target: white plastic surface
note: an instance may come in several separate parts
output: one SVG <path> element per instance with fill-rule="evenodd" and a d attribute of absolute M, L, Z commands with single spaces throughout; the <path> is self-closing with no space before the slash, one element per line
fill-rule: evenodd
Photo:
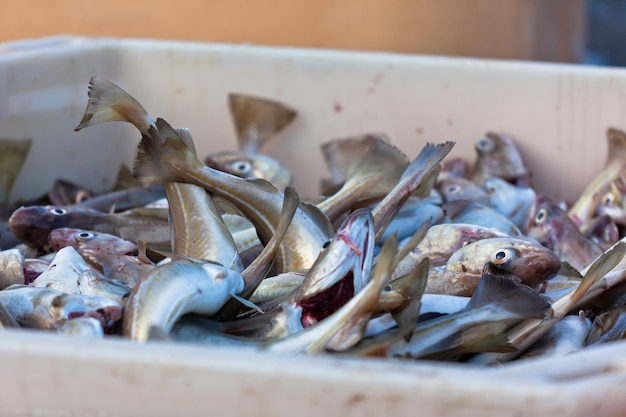
<path fill-rule="evenodd" d="M 592 176 L 603 166 L 606 150 L 605 130 L 610 126 L 626 128 L 626 71 L 597 68 L 450 58 L 174 42 L 59 37 L 0 45 L 0 137 L 34 139 L 33 147 L 11 195 L 12 200 L 41 196 L 59 175 L 101 191 L 112 184 L 121 161 L 131 162 L 139 136 L 133 128 L 119 123 L 96 126 L 75 134 L 73 130 L 84 112 L 88 80 L 93 74 L 113 80 L 137 98 L 153 116 L 165 117 L 173 126 L 190 127 L 200 156 L 214 150 L 235 149 L 235 135 L 227 112 L 226 95 L 232 90 L 280 99 L 300 111 L 297 122 L 278 137 L 268 151 L 295 171 L 297 191 L 306 196 L 316 195 L 320 178 L 326 175 L 318 145 L 329 139 L 367 131 L 385 132 L 413 158 L 427 141 L 457 140 L 454 155 L 473 157 L 473 143 L 488 130 L 508 132 L 516 139 L 533 172 L 538 189 L 558 198 L 574 199 Z M 532 360 L 500 368 L 480 369 L 460 365 L 320 357 L 287 358 L 222 349 L 165 344 L 142 345 L 122 340 L 95 341 L 28 331 L 8 331 L 0 333 L 0 368 L 4 377 L 0 397 L 0 415 L 53 416 L 185 415 L 324 416 L 408 415 L 433 416 L 621 416 L 626 408 L 626 344 L 619 343 L 558 359 Z"/>

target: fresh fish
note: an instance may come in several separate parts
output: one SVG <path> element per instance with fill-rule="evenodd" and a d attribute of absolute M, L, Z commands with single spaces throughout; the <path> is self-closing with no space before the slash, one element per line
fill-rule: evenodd
<path fill-rule="evenodd" d="M 419 324 L 414 331 L 410 342 L 398 341 L 388 349 L 388 354 L 392 356 L 410 358 L 417 358 L 433 354 L 439 351 L 450 349 L 463 343 L 464 333 L 468 333 L 472 327 L 490 323 L 518 321 L 527 317 L 538 318 L 549 317 L 552 312 L 550 305 L 531 289 L 518 283 L 514 275 L 495 267 L 492 263 L 487 263 L 484 268 L 480 282 L 466 308 L 456 313 L 431 320 L 423 324 Z M 500 329 L 499 325 L 493 329 Z"/>
<path fill-rule="evenodd" d="M 444 202 L 448 202 L 462 200 L 470 200 L 482 204 L 488 204 L 489 200 L 488 196 L 485 190 L 471 180 L 461 177 L 455 177 L 451 176 L 440 179 L 437 183 L 436 188 L 443 198 Z"/>
<path fill-rule="evenodd" d="M 21 327 L 37 328 L 47 330 L 55 329 L 66 320 L 82 317 L 92 317 L 98 319 L 104 328 L 110 330 L 122 317 L 122 309 L 119 303 L 107 298 L 89 295 L 77 294 L 68 294 L 49 288 L 39 288 L 30 286 L 14 285 L 0 292 L 0 301 L 6 308 L 9 313 Z"/>
<path fill-rule="evenodd" d="M 620 232 L 618 226 L 610 215 L 606 214 L 600 214 L 597 216 L 592 218 L 585 224 L 580 226 L 580 231 L 582 235 L 597 244 L 602 250 L 606 250 L 616 242 L 620 237 Z"/>
<path fill-rule="evenodd" d="M 451 223 L 460 223 L 473 224 L 485 227 L 498 229 L 506 233 L 510 236 L 519 238 L 523 236 L 522 232 L 511 220 L 490 207 L 478 203 L 470 200 L 456 200 L 444 204 L 442 207 L 445 217 L 445 221 Z"/>
<path fill-rule="evenodd" d="M 395 217 L 403 205 L 412 194 L 421 187 L 430 191 L 440 170 L 440 162 L 450 151 L 454 147 L 455 142 L 447 142 L 440 144 L 428 144 L 423 148 L 415 159 L 411 162 L 402 175 L 398 183 L 372 211 L 374 217 L 376 236 L 377 241 Z"/>
<path fill-rule="evenodd" d="M 283 195 L 269 183 L 263 180 L 245 180 L 204 166 L 196 159 L 177 133 L 163 119 L 157 119 L 158 130 L 151 127 L 150 134 L 143 136 L 135 166 L 135 174 L 145 182 L 164 181 L 190 182 L 200 186 L 232 203 L 255 225 L 262 242 L 267 242 L 273 234 L 280 217 Z M 301 203 L 281 244 L 281 248 L 275 264 L 276 273 L 306 269 L 310 267 L 321 250 L 321 246 L 332 234 L 332 226 L 326 216 L 316 207 Z M 290 250 L 297 246 L 298 251 Z"/>
<path fill-rule="evenodd" d="M 626 177 L 626 136 L 623 131 L 613 128 L 609 128 L 607 132 L 608 146 L 608 154 L 607 161 L 603 170 L 592 180 L 569 210 L 568 214 L 575 224 L 579 226 L 588 222 L 597 212 L 600 205 L 607 203 L 602 199 L 610 192 L 614 183 L 619 181 L 623 182 Z"/>
<path fill-rule="evenodd" d="M 71 246 L 80 254 L 91 259 L 96 260 L 103 256 L 112 255 L 130 255 L 137 254 L 137 246 L 135 243 L 112 234 L 95 232 L 83 229 L 71 228 L 58 228 L 51 231 L 48 239 L 51 249 L 57 251 L 67 246 Z"/>
<path fill-rule="evenodd" d="M 79 317 L 73 319 L 61 321 L 61 322 L 57 324 L 57 332 L 61 334 L 75 336 L 83 336 L 95 338 L 104 338 L 104 330 L 101 323 L 98 319 L 91 317 Z"/>
<path fill-rule="evenodd" d="M 626 307 L 621 307 L 606 312 L 596 317 L 586 340 L 586 346 L 592 346 L 611 341 L 615 341 L 624 339 L 626 335 Z"/>
<path fill-rule="evenodd" d="M 355 208 L 362 207 L 375 203 L 383 199 L 396 185 L 409 163 L 408 157 L 396 147 L 381 139 L 372 141 L 361 161 L 346 179 L 339 191 L 316 205 L 334 222 L 341 214 Z"/>
<path fill-rule="evenodd" d="M 162 183 L 168 201 L 170 218 L 172 249 L 174 253 L 180 256 L 217 262 L 240 272 L 243 268 L 235 244 L 212 199 L 202 188 L 194 185 L 166 181 Z M 77 129 L 107 121 L 124 121 L 132 124 L 145 136 L 151 128 L 156 128 L 156 122 L 135 99 L 117 85 L 92 77 L 88 94 L 89 100 L 83 120 L 88 119 L 87 123 L 81 122 Z M 195 158 L 196 153 L 191 134 L 187 129 L 175 129 L 176 134 Z"/>
<path fill-rule="evenodd" d="M 250 301 L 258 305 L 277 299 L 284 297 L 293 292 L 302 285 L 306 274 L 305 272 L 292 272 L 281 274 L 264 279 L 259 285 L 250 298 Z"/>
<path fill-rule="evenodd" d="M 39 276 L 47 270 L 52 260 L 48 260 L 43 257 L 37 258 L 25 258 L 23 265 L 23 282 L 20 282 L 20 284 L 28 285 L 35 281 Z"/>
<path fill-rule="evenodd" d="M 443 216 L 443 211 L 439 205 L 433 203 L 427 199 L 413 197 L 409 197 L 400 209 L 389 225 L 378 239 L 377 245 L 381 245 L 387 238 L 393 234 L 397 235 L 398 239 L 403 239 L 408 238 L 414 234 L 421 226 L 427 223 L 433 225 L 440 221 Z"/>
<path fill-rule="evenodd" d="M 594 286 L 621 261 L 626 253 L 626 242 L 620 241 L 603 254 L 584 270 L 584 277 L 580 285 L 552 304 L 554 313 L 553 317 L 547 320 L 539 319 L 527 319 L 515 326 L 506 333 L 510 342 L 517 350 L 512 353 L 490 354 L 480 354 L 471 359 L 471 363 L 484 364 L 500 363 L 511 360 L 523 353 L 549 331 L 554 324 L 567 314 L 580 302 L 586 302 L 585 295 L 592 292 Z"/>
<path fill-rule="evenodd" d="M 117 212 L 143 207 L 160 199 L 165 197 L 165 193 L 161 184 L 153 184 L 147 187 L 140 186 L 121 190 L 113 191 L 92 197 L 86 200 L 77 203 L 76 206 L 86 208 L 96 209 L 105 212 L 109 212 L 114 209 Z"/>
<path fill-rule="evenodd" d="M 62 179 L 58 179 L 53 183 L 52 187 L 48 193 L 48 198 L 50 201 L 51 205 L 60 206 L 72 205 L 82 203 L 91 199 L 92 197 L 92 193 L 84 187 L 67 180 Z"/>
<path fill-rule="evenodd" d="M 448 158 L 442 162 L 442 169 L 440 174 L 440 178 L 456 177 L 460 177 L 468 179 L 470 178 L 470 164 L 467 159 L 460 157 L 454 158 Z"/>
<path fill-rule="evenodd" d="M 477 158 L 474 167 L 472 180 L 477 184 L 482 184 L 487 178 L 498 177 L 510 182 L 515 185 L 522 186 L 530 186 L 530 174 L 524 163 L 523 159 L 513 140 L 507 135 L 488 132 L 485 136 L 477 141 L 475 145 L 475 149 L 477 153 Z"/>
<path fill-rule="evenodd" d="M 25 259 L 18 249 L 10 249 L 8 250 L 0 251 L 0 290 L 8 287 L 14 284 L 25 284 L 24 271 L 24 265 Z"/>
<path fill-rule="evenodd" d="M 583 236 L 578 228 L 562 209 L 548 198 L 540 195 L 536 200 L 530 212 L 529 221 L 526 230 L 527 235 L 535 239 L 543 245 L 553 250 L 561 260 L 570 264 L 580 272 L 603 253 L 602 249 L 595 243 Z"/>
<path fill-rule="evenodd" d="M 0 154 L 0 204 L 4 205 L 9 202 L 9 196 L 15 181 L 20 172 L 29 153 L 32 143 L 32 139 L 0 139 L 0 148 L 2 151 Z"/>
<path fill-rule="evenodd" d="M 526 285 L 533 287 L 555 276 L 561 268 L 560 260 L 552 251 L 540 245 L 529 241 L 511 238 L 487 238 L 470 243 L 457 250 L 449 259 L 442 270 L 431 270 L 426 292 L 465 296 L 471 296 L 479 284 L 485 263 L 491 262 L 497 268 L 515 275 Z"/>
<path fill-rule="evenodd" d="M 297 115 L 296 111 L 281 103 L 268 99 L 241 94 L 231 93 L 228 98 L 232 118 L 237 132 L 238 146 L 238 152 L 221 152 L 208 155 L 205 160 L 205 164 L 215 169 L 243 178 L 259 178 L 267 180 L 274 185 L 277 189 L 282 190 L 291 184 L 292 176 L 289 170 L 274 158 L 258 153 L 263 147 L 294 120 Z"/>
<path fill-rule="evenodd" d="M 497 237 L 508 239 L 509 235 L 497 229 L 493 229 L 469 224 L 455 223 L 430 226 L 423 240 L 400 262 L 393 275 L 392 280 L 407 274 L 415 268 L 423 258 L 429 257 L 431 267 L 438 267 L 444 265 L 448 261 L 452 254 L 467 244 L 483 239 Z"/>
<path fill-rule="evenodd" d="M 20 326 L 19 325 L 14 318 L 9 312 L 1 301 L 0 302 L 0 329 L 7 328 L 17 328 Z"/>
<path fill-rule="evenodd" d="M 99 296 L 116 301 L 123 306 L 125 305 L 130 294 L 131 290 L 124 282 L 111 280 L 97 271 L 91 270 L 86 270 L 80 274 L 77 281 L 78 293 L 81 294 L 86 294 Z"/>
<path fill-rule="evenodd" d="M 167 216 L 163 216 L 161 210 L 137 209 L 114 214 L 103 213 L 97 210 L 68 206 L 63 207 L 53 206 L 28 206 L 20 208 L 13 213 L 9 220 L 9 226 L 11 230 L 20 241 L 34 247 L 41 248 L 47 247 L 49 234 L 54 229 L 63 227 L 78 228 L 117 235 L 122 238 L 136 242 L 143 240 L 150 242 L 169 242 L 170 238 L 169 227 Z"/>
<path fill-rule="evenodd" d="M 523 355 L 519 358 L 524 358 L 554 356 L 562 356 L 579 351 L 585 346 L 585 342 L 590 331 L 592 323 L 588 318 L 575 315 L 567 315 L 553 325 L 554 326 Z"/>
<path fill-rule="evenodd" d="M 123 322 L 123 334 L 137 341 L 146 341 L 151 327 L 155 326 L 167 333 L 172 327 L 178 318 L 187 313 L 194 313 L 209 316 L 215 314 L 233 294 L 240 292 L 244 287 L 243 278 L 237 272 L 216 263 L 182 259 L 178 259 L 171 262 L 158 266 L 145 276 L 141 282 L 132 293 L 126 307 Z"/>
<path fill-rule="evenodd" d="M 357 134 L 346 138 L 339 138 L 323 143 L 320 147 L 324 160 L 331 175 L 331 179 L 322 180 L 322 194 L 327 195 L 334 194 L 354 171 L 363 159 L 372 145 L 381 141 L 386 142 L 390 142 L 386 135 L 380 133 Z"/>
<path fill-rule="evenodd" d="M 486 178 L 482 186 L 487 195 L 487 200 L 486 204 L 494 209 L 512 221 L 517 227 L 522 228 L 526 226 L 531 208 L 535 202 L 536 194 L 532 188 L 516 186 L 500 178 L 492 177 L 494 178 Z"/>

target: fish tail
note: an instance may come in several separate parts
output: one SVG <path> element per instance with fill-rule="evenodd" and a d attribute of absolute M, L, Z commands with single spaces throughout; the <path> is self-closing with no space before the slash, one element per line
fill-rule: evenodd
<path fill-rule="evenodd" d="M 133 175 L 141 181 L 146 184 L 157 182 L 174 181 L 178 181 L 177 173 L 186 167 L 190 169 L 202 164 L 195 156 L 193 151 L 186 145 L 184 140 L 179 135 L 165 120 L 159 118 L 156 122 L 156 127 L 151 125 L 146 134 L 143 134 L 133 166 Z"/>
<path fill-rule="evenodd" d="M 481 280 L 470 300 L 466 308 L 469 309 L 477 308 L 490 304 L 497 304 L 506 310 L 523 318 L 536 318 L 540 319 L 552 316 L 553 312 L 550 304 L 531 288 L 525 285 L 520 283 L 516 276 L 499 269 L 489 262 L 484 267 Z"/>
<path fill-rule="evenodd" d="M 89 98 L 85 112 L 75 131 L 79 131 L 84 128 L 90 126 L 103 122 L 121 121 L 131 123 L 144 134 L 146 134 L 150 126 L 154 126 L 154 121 L 149 115 L 142 105 L 124 90 L 113 82 L 96 77 L 92 77 L 89 83 L 88 98 Z"/>

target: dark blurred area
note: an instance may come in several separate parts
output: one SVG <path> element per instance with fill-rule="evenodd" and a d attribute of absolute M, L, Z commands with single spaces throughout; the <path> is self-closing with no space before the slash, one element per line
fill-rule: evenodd
<path fill-rule="evenodd" d="M 621 66 L 626 66 L 626 1 L 622 0 L 587 0 L 587 47 L 584 56 L 584 62 L 588 64 L 598 65 Z"/>

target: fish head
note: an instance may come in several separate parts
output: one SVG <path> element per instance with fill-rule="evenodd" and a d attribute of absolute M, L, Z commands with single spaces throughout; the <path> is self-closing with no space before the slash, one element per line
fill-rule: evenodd
<path fill-rule="evenodd" d="M 477 185 L 471 181 L 462 177 L 449 177 L 441 179 L 437 183 L 437 190 L 442 196 L 444 201 L 446 202 L 462 200 L 472 200 L 484 204 L 488 202 L 487 194 Z"/>
<path fill-rule="evenodd" d="M 259 178 L 267 180 L 274 185 L 277 189 L 282 190 L 292 182 L 292 174 L 288 169 L 275 159 L 266 155 L 256 154 L 246 154 L 238 152 L 221 152 L 207 156 L 205 160 L 205 164 L 210 167 L 244 179 L 251 178 Z"/>
<path fill-rule="evenodd" d="M 80 317 L 91 317 L 99 320 L 104 329 L 112 329 L 115 324 L 122 318 L 122 307 L 118 302 L 104 297 L 92 295 L 78 294 L 58 294 L 50 301 L 49 312 L 55 323 Z"/>
<path fill-rule="evenodd" d="M 536 240 L 547 248 L 554 249 L 558 242 L 562 241 L 567 235 L 570 228 L 576 228 L 576 226 L 562 209 L 550 199 L 543 195 L 538 195 L 530 209 L 525 230 L 526 235 Z"/>
<path fill-rule="evenodd" d="M 137 245 L 134 243 L 114 235 L 75 228 L 58 228 L 51 231 L 48 239 L 50 247 L 54 250 L 59 250 L 64 247 L 71 246 L 81 253 L 97 259 L 98 255 L 133 255 L 137 253 Z"/>
<path fill-rule="evenodd" d="M 236 294 L 240 292 L 244 289 L 244 281 L 240 274 L 236 271 L 228 268 L 216 262 L 205 261 L 201 261 L 200 265 L 207 275 L 212 287 L 223 289 L 227 294 Z M 216 295 L 220 291 L 215 291 Z"/>
<path fill-rule="evenodd" d="M 485 136 L 477 141 L 475 145 L 475 149 L 477 153 L 477 158 L 474 169 L 474 181 L 479 183 L 486 178 L 491 177 L 498 177 L 514 183 L 526 181 L 529 174 L 525 166 L 520 153 L 513 140 L 509 136 L 492 132 L 488 132 Z"/>
<path fill-rule="evenodd" d="M 105 215 L 95 210 L 80 208 L 74 208 L 59 206 L 26 206 L 18 209 L 10 216 L 8 224 L 11 231 L 21 242 L 34 247 L 45 248 L 48 244 L 48 236 L 52 230 L 62 227 L 81 227 L 76 224 L 85 224 L 99 216 Z"/>
<path fill-rule="evenodd" d="M 541 245 L 526 240 L 507 238 L 493 238 L 492 241 L 492 248 L 489 260 L 496 268 L 512 273 L 519 278 L 525 284 L 533 288 L 540 283 L 552 278 L 557 274 L 561 267 L 561 262 L 557 255 L 551 250 Z"/>
<path fill-rule="evenodd" d="M 348 301 L 365 286 L 371 272 L 375 242 L 374 222 L 370 210 L 364 208 L 356 210 L 350 214 L 338 229 L 333 239 L 325 243 L 322 251 L 305 278 L 295 297 L 295 303 L 302 308 L 302 324 L 311 325 L 333 313 Z"/>

